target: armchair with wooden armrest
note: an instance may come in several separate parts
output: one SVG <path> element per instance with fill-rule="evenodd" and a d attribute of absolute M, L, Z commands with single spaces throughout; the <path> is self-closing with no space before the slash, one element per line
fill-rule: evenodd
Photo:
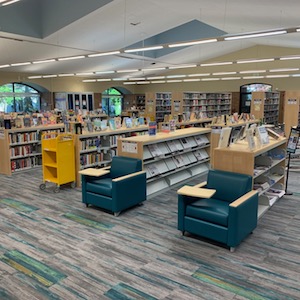
<path fill-rule="evenodd" d="M 209 170 L 206 182 L 190 187 L 185 186 L 178 190 L 178 228 L 184 234 L 186 231 L 196 235 L 201 236 L 225 244 L 233 251 L 257 226 L 258 196 L 257 191 L 252 190 L 252 177 L 248 175 L 230 172 L 215 170 Z"/>

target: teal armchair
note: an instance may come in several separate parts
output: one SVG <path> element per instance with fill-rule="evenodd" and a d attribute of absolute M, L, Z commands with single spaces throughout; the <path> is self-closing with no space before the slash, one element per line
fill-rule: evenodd
<path fill-rule="evenodd" d="M 101 177 L 97 176 L 81 175 L 82 183 L 82 201 L 88 207 L 89 204 L 93 205 L 112 212 L 116 216 L 118 216 L 120 212 L 141 203 L 146 200 L 146 172 L 142 170 L 142 161 L 138 159 L 126 157 L 116 156 L 112 158 L 111 166 L 100 170 L 103 171 Z"/>
<path fill-rule="evenodd" d="M 257 226 L 258 199 L 258 195 L 257 191 L 252 190 L 252 177 L 248 175 L 216 170 L 209 170 L 207 178 L 207 181 L 188 189 L 184 187 L 178 190 L 178 229 L 183 233 L 187 232 L 222 243 L 230 248 L 230 251 L 234 251 L 235 247 L 239 245 Z M 209 190 L 214 190 L 209 195 Z"/>

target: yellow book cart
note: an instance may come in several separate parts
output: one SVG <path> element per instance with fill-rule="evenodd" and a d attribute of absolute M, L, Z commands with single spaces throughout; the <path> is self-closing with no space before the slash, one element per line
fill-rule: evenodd
<path fill-rule="evenodd" d="M 50 182 L 56 184 L 54 191 L 56 193 L 60 191 L 60 186 L 64 184 L 70 183 L 72 188 L 75 188 L 76 184 L 75 179 L 75 154 L 74 135 L 67 133 L 46 133 L 42 135 L 42 159 L 43 179 L 43 183 L 39 185 L 41 190 L 46 190 L 46 183 Z"/>

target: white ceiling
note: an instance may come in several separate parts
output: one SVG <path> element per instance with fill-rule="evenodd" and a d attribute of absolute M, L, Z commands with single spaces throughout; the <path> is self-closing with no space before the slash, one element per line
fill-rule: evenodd
<path fill-rule="evenodd" d="M 210 26 L 214 29 L 231 35 L 239 33 L 268 30 L 278 28 L 288 28 L 300 26 L 300 0 L 294 0 L 183 0 L 116 0 L 112 1 L 88 0 L 83 1 L 75 0 L 21 0 L 20 2 L 0 8 L 0 33 L 0 65 L 53 58 L 90 54 L 94 52 L 101 52 L 128 48 L 137 43 L 143 44 L 148 39 L 165 32 L 173 33 L 173 42 L 176 37 L 176 31 L 172 29 L 195 20 Z M 257 45 L 264 45 L 298 49 L 300 55 L 300 32 L 265 38 L 260 38 L 235 41 L 228 41 L 181 48 L 176 48 L 174 52 L 156 58 L 152 58 L 145 55 L 121 54 L 117 55 L 60 62 L 56 61 L 51 63 L 33 64 L 25 66 L 1 68 L 0 72 L 14 72 L 38 75 L 90 72 L 129 69 L 143 69 L 147 68 L 175 66 L 193 63 L 199 64 L 206 61 L 218 61 L 221 56 Z M 189 31 L 185 35 L 190 39 L 191 34 L 195 36 L 206 33 L 194 32 Z M 142 71 L 125 76 L 139 76 L 146 74 Z M 153 75 L 158 72 L 150 71 L 146 75 Z M 177 41 L 183 41 L 182 34 Z M 121 77 L 119 73 L 113 76 Z M 38 32 L 35 27 L 39 27 Z"/>

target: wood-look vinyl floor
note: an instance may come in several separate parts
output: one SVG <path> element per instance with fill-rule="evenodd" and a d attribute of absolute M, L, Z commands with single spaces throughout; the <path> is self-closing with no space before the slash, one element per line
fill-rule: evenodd
<path fill-rule="evenodd" d="M 42 178 L 41 170 L 37 169 L 24 173 L 17 173 L 10 177 L 0 175 L 0 300 L 19 299 L 23 300 L 48 299 L 161 299 L 168 300 L 181 299 L 185 300 L 196 299 L 300 299 L 300 172 L 290 172 L 288 189 L 294 193 L 279 200 L 260 220 L 257 229 L 232 253 L 222 246 L 189 235 L 183 236 L 177 229 L 177 201 L 176 188 L 148 200 L 142 205 L 124 212 L 117 217 L 92 207 L 87 208 L 81 202 L 81 190 L 64 187 L 56 195 L 49 186 L 44 192 L 39 189 Z"/>

